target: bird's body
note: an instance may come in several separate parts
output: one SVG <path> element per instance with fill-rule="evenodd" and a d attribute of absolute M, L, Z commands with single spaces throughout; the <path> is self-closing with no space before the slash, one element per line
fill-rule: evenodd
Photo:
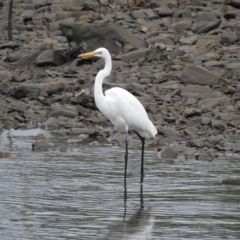
<path fill-rule="evenodd" d="M 106 104 L 102 105 L 98 103 L 96 103 L 101 112 L 108 118 L 117 129 L 126 131 L 133 130 L 137 132 L 141 136 L 145 138 L 149 138 L 154 137 L 156 133 L 155 134 L 156 129 L 152 123 L 149 119 L 147 114 L 144 108 L 140 102 L 132 94 L 125 90 L 121 88 L 115 87 L 105 91 L 105 96 Z M 127 105 L 127 111 L 125 110 Z"/>
<path fill-rule="evenodd" d="M 125 166 L 125 177 L 126 179 L 127 158 L 128 154 L 127 139 L 127 134 L 129 130 L 135 131 L 140 138 L 142 142 L 142 160 L 141 183 L 143 180 L 143 162 L 144 142 L 145 138 L 154 138 L 157 133 L 157 131 L 154 125 L 149 119 L 145 109 L 138 99 L 129 92 L 124 89 L 117 87 L 115 87 L 105 91 L 105 95 L 103 92 L 102 87 L 103 80 L 110 74 L 112 67 L 112 63 L 110 54 L 106 48 L 100 48 L 95 51 L 79 55 L 78 57 L 87 58 L 95 56 L 103 58 L 105 61 L 105 65 L 104 69 L 100 70 L 97 75 L 95 80 L 94 91 L 94 97 L 96 104 L 99 109 L 112 123 L 116 128 L 122 130 L 126 131 L 126 143 Z"/>

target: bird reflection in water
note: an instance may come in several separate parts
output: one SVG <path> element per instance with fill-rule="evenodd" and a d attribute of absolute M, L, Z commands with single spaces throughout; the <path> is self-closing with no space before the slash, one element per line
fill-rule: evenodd
<path fill-rule="evenodd" d="M 124 213 L 123 222 L 118 222 L 113 225 L 110 227 L 108 235 L 104 238 L 102 239 L 107 240 L 141 240 L 150 240 L 155 221 L 154 217 L 151 214 L 151 209 L 149 208 L 144 208 L 143 203 L 143 189 L 141 184 L 140 199 L 140 207 L 136 210 L 134 214 L 128 218 L 127 215 L 127 189 L 125 189 L 124 194 Z"/>

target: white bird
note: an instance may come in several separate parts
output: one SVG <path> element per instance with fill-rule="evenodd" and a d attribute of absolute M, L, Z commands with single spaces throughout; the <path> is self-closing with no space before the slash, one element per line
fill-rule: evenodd
<path fill-rule="evenodd" d="M 128 152 L 128 131 L 132 130 L 136 133 L 141 140 L 142 144 L 141 172 L 141 184 L 143 183 L 144 169 L 144 150 L 145 138 L 154 138 L 157 133 L 157 130 L 153 124 L 149 119 L 145 109 L 138 99 L 129 92 L 124 89 L 117 87 L 112 88 L 107 90 L 103 94 L 102 86 L 103 80 L 108 76 L 109 76 L 112 69 L 112 63 L 110 54 L 108 50 L 104 48 L 99 48 L 94 51 L 78 55 L 78 58 L 83 58 L 98 57 L 104 59 L 105 63 L 104 69 L 100 70 L 97 75 L 95 79 L 94 92 L 94 97 L 96 104 L 99 109 L 112 123 L 117 129 L 126 131 L 126 141 L 125 164 L 125 173 L 124 171 L 125 189 L 126 187 L 126 176 L 127 172 Z"/>

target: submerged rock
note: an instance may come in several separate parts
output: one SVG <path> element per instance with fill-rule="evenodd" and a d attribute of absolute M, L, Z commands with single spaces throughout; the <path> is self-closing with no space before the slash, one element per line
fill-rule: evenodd
<path fill-rule="evenodd" d="M 32 144 L 32 151 L 40 152 L 45 151 L 50 151 L 48 150 L 52 149 L 53 145 L 50 144 L 44 141 L 40 140 L 41 141 L 36 141 L 36 142 Z"/>
<path fill-rule="evenodd" d="M 168 146 L 167 147 L 159 148 L 158 151 L 159 152 L 158 155 L 161 159 L 177 159 L 178 155 L 178 154 L 177 150 L 172 147 Z"/>
<path fill-rule="evenodd" d="M 226 178 L 222 180 L 223 185 L 224 184 L 233 185 L 240 185 L 240 178 L 235 177 L 237 178 L 230 177 L 228 178 Z"/>
<path fill-rule="evenodd" d="M 194 154 L 195 159 L 199 161 L 206 161 L 211 162 L 218 157 L 218 154 L 216 153 L 208 153 L 210 152 L 203 153 L 205 152 L 201 153 L 198 152 Z"/>
<path fill-rule="evenodd" d="M 4 152 L 0 151 L 0 158 L 9 158 L 13 155 L 12 154 L 11 152 Z"/>

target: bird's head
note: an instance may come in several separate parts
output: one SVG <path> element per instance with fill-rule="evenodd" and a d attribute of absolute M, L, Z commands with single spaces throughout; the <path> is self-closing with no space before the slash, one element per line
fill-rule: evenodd
<path fill-rule="evenodd" d="M 88 59 L 86 58 L 96 57 L 105 58 L 109 55 L 110 55 L 107 49 L 103 48 L 99 48 L 94 51 L 81 54 L 76 57 L 81 58 Z"/>

